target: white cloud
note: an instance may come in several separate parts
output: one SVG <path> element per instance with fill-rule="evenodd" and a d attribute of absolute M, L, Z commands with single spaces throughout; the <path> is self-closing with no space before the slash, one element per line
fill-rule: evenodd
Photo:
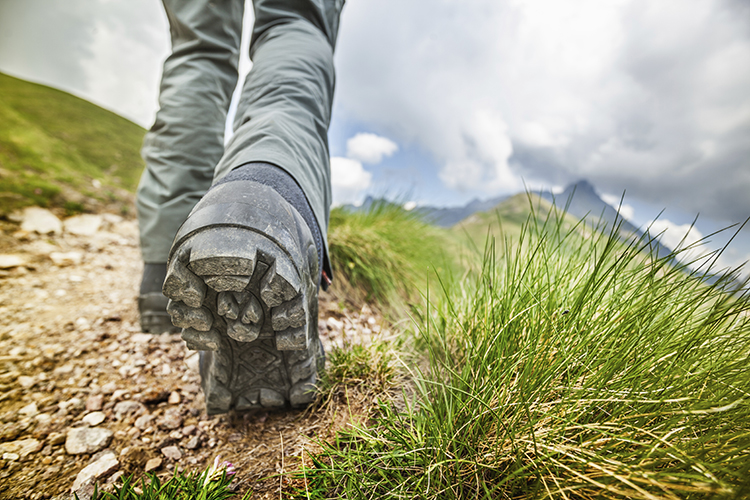
<path fill-rule="evenodd" d="M 331 175 L 333 199 L 333 205 L 336 206 L 346 204 L 351 204 L 358 205 L 362 203 L 365 190 L 371 185 L 372 174 L 364 169 L 362 165 L 359 161 L 352 159 L 340 157 L 331 157 Z"/>
<path fill-rule="evenodd" d="M 399 149 L 396 143 L 386 138 L 370 133 L 358 133 L 347 141 L 347 157 L 364 163 L 375 164 L 380 163 L 383 159 L 392 155 Z"/>
<path fill-rule="evenodd" d="M 658 219 L 651 222 L 649 231 L 653 237 L 659 235 L 659 238 L 662 243 L 672 250 L 679 250 L 681 251 L 677 256 L 679 260 L 685 263 L 693 262 L 690 266 L 696 269 L 705 263 L 711 251 L 705 244 L 704 237 L 702 233 L 697 229 L 689 224 L 677 224 L 665 219 Z"/>
<path fill-rule="evenodd" d="M 559 185 L 586 178 L 603 191 L 620 192 L 626 188 L 630 196 L 717 218 L 740 221 L 750 213 L 750 171 L 748 167 L 750 122 L 750 17 L 747 2 L 727 0 L 692 0 L 688 9 L 682 0 L 578 0 L 570 3 L 557 0 L 476 0 L 458 8 L 455 2 L 364 0 L 346 5 L 337 52 L 339 74 L 336 110 L 338 116 L 355 123 L 371 124 L 401 144 L 415 144 L 434 158 L 444 184 L 458 190 L 511 191 L 520 176 Z M 481 140 L 475 115 L 482 112 L 507 125 L 497 143 Z M 505 144 L 509 159 L 494 148 Z M 383 25 L 389 27 L 389 37 L 379 37 Z"/>
<path fill-rule="evenodd" d="M 619 210 L 620 215 L 629 221 L 633 220 L 635 210 L 633 206 L 629 204 L 624 203 L 623 202 L 621 206 L 621 196 L 617 196 L 608 194 L 602 194 L 601 197 L 603 201 L 604 201 L 616 210 L 620 209 Z"/>
<path fill-rule="evenodd" d="M 478 110 L 461 129 L 460 143 L 446 152 L 446 163 L 439 173 L 440 179 L 449 187 L 462 191 L 482 191 L 488 193 L 495 193 L 499 191 L 515 191 L 522 187 L 520 180 L 511 170 L 508 161 L 513 151 L 512 145 L 507 133 L 507 125 L 498 115 L 488 110 Z"/>

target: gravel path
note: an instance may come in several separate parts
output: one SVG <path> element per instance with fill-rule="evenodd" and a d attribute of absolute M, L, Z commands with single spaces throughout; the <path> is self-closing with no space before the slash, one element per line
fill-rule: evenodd
<path fill-rule="evenodd" d="M 208 417 L 204 414 L 196 352 L 187 351 L 179 335 L 150 335 L 140 333 L 137 319 L 136 298 L 141 269 L 135 222 L 106 214 L 69 219 L 59 228 L 49 217 L 43 221 L 52 226 L 33 227 L 21 216 L 16 223 L 0 223 L 0 483 L 0 499 L 69 499 L 74 488 L 81 499 L 90 497 L 93 481 L 110 486 L 123 474 L 141 475 L 149 470 L 167 478 L 177 470 L 203 470 L 218 455 L 236 465 L 239 491 L 254 490 L 254 498 L 277 498 L 287 479 L 276 474 L 296 469 L 304 452 L 317 450 L 316 440 L 327 439 L 338 429 L 368 413 L 373 398 L 351 390 L 323 410 L 249 414 Z M 326 347 L 347 342 L 366 342 L 379 331 L 382 320 L 367 309 L 350 313 L 321 296 L 319 328 Z"/>

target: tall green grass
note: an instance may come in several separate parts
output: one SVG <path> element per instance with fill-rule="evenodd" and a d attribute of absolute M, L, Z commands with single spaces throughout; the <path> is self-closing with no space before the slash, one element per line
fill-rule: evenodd
<path fill-rule="evenodd" d="M 436 270 L 444 270 L 447 261 L 444 250 L 447 242 L 444 232 L 424 222 L 417 213 L 404 210 L 400 205 L 381 200 L 374 203 L 367 210 L 353 211 L 338 207 L 331 211 L 328 235 L 330 256 L 335 277 L 333 290 L 338 297 L 358 303 L 364 301 L 372 301 L 391 308 L 419 299 L 420 286 L 426 282 L 426 277 Z"/>
<path fill-rule="evenodd" d="M 672 256 L 648 256 L 649 241 L 643 239 L 625 244 L 614 233 L 604 234 L 582 224 L 569 228 L 554 210 L 542 223 L 532 216 L 517 239 L 488 244 L 479 270 L 460 281 L 443 282 L 442 297 L 430 297 L 415 328 L 428 362 L 423 370 L 410 366 L 418 392 L 401 412 L 384 402 L 371 425 L 342 434 L 298 473 L 306 486 L 297 493 L 299 498 L 525 498 L 634 498 L 638 499 L 741 498 L 750 495 L 750 320 L 747 292 L 727 293 L 724 279 L 709 287 L 698 273 L 676 263 Z"/>

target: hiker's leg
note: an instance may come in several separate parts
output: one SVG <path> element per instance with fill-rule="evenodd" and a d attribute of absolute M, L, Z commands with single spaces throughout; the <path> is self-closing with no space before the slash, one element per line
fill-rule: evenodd
<path fill-rule="evenodd" d="M 299 0 L 294 2 L 278 0 L 255 0 L 254 5 L 255 19 L 250 48 L 253 66 L 244 85 L 234 124 L 235 132 L 216 170 L 215 179 L 220 179 L 239 166 L 252 162 L 262 162 L 280 167 L 293 178 L 305 194 L 325 241 L 331 197 L 329 155 L 327 132 L 330 121 L 335 79 L 333 55 L 343 0 Z M 327 258 L 323 256 L 324 266 L 330 275 Z"/>
<path fill-rule="evenodd" d="M 325 363 L 317 325 L 318 287 L 330 198 L 330 182 L 327 134 L 334 86 L 333 49 L 341 2 L 275 1 L 258 0 L 255 5 L 256 23 L 250 48 L 253 67 L 242 94 L 234 136 L 218 166 L 213 186 L 195 207 L 178 232 L 170 253 L 164 292 L 172 300 L 168 309 L 175 324 L 182 327 L 187 347 L 202 351 L 201 366 L 202 385 L 208 413 L 305 405 L 313 400 L 318 374 Z"/>
<path fill-rule="evenodd" d="M 173 238 L 190 211 L 211 185 L 215 167 L 224 152 L 224 133 L 227 110 L 236 84 L 244 0 L 163 0 L 169 22 L 173 53 L 165 60 L 159 96 L 159 109 L 154 124 L 145 137 L 142 154 L 146 164 L 137 193 L 137 212 L 139 221 L 141 249 L 145 267 L 139 302 L 143 330 L 158 333 L 172 328 L 165 310 L 167 299 L 160 294 L 166 271 L 166 263 Z"/>
<path fill-rule="evenodd" d="M 163 0 L 170 26 L 172 52 L 165 62 L 160 89 L 159 102 L 160 107 L 154 124 L 145 137 L 142 152 L 146 165 L 137 193 L 137 204 L 143 261 L 147 263 L 165 263 L 174 237 L 190 211 L 210 187 L 216 166 L 224 152 L 224 133 L 226 116 L 232 94 L 236 84 L 244 0 Z"/>

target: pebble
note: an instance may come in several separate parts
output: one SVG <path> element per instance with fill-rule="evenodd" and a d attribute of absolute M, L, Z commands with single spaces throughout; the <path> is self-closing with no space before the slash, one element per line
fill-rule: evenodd
<path fill-rule="evenodd" d="M 157 469 L 161 466 L 163 462 L 161 458 L 157 457 L 158 458 L 153 458 L 148 460 L 146 463 L 144 470 L 145 472 L 149 472 Z"/>
<path fill-rule="evenodd" d="M 100 411 L 96 411 L 87 414 L 83 417 L 82 421 L 90 426 L 94 427 L 102 423 L 106 418 L 106 414 Z"/>
<path fill-rule="evenodd" d="M 32 387 L 37 383 L 37 379 L 35 377 L 29 376 L 19 376 L 17 380 L 20 386 L 26 389 L 28 389 Z"/>
<path fill-rule="evenodd" d="M 168 403 L 171 404 L 179 404 L 181 401 L 181 396 L 179 392 L 175 391 L 171 392 L 168 399 Z"/>
<path fill-rule="evenodd" d="M 31 454 L 38 452 L 42 449 L 42 444 L 39 440 L 31 438 L 3 443 L 0 444 L 0 452 L 15 454 L 20 458 L 25 458 Z"/>
<path fill-rule="evenodd" d="M 34 232 L 41 234 L 47 234 L 51 233 L 58 234 L 62 233 L 63 225 L 61 221 L 49 210 L 37 207 L 29 207 L 24 209 L 22 216 L 21 230 L 29 233 Z"/>
<path fill-rule="evenodd" d="M 64 443 L 66 439 L 66 435 L 63 433 L 53 432 L 48 435 L 48 443 L 53 446 L 56 446 Z"/>
<path fill-rule="evenodd" d="M 89 396 L 86 400 L 85 407 L 87 411 L 101 411 L 103 404 L 103 395 L 99 394 L 100 395 L 95 395 Z"/>
<path fill-rule="evenodd" d="M 9 269 L 22 266 L 26 264 L 28 260 L 25 256 L 21 255 L 9 254 L 0 254 L 0 269 Z"/>
<path fill-rule="evenodd" d="M 38 410 L 37 403 L 33 402 L 28 405 L 24 407 L 19 410 L 19 413 L 27 417 L 33 417 L 39 414 Z"/>
<path fill-rule="evenodd" d="M 161 449 L 162 454 L 166 457 L 173 460 L 179 460 L 182 458 L 182 454 L 180 450 L 177 446 L 168 446 Z"/>
<path fill-rule="evenodd" d="M 2 455 L 3 460 L 12 461 L 18 461 L 20 458 L 19 454 L 7 452 Z"/>
<path fill-rule="evenodd" d="M 84 214 L 80 215 L 74 216 L 63 221 L 63 225 L 65 232 L 80 236 L 92 236 L 96 234 L 102 224 L 103 220 L 100 215 L 88 214 Z"/>
<path fill-rule="evenodd" d="M 136 419 L 134 423 L 134 427 L 138 429 L 143 430 L 149 427 L 153 418 L 153 416 L 149 414 L 144 414 Z"/>
<path fill-rule="evenodd" d="M 101 387 L 101 392 L 108 395 L 114 393 L 117 389 L 117 384 L 114 382 L 108 382 Z"/>
<path fill-rule="evenodd" d="M 49 254 L 49 257 L 55 265 L 60 267 L 73 266 L 77 266 L 81 264 L 83 260 L 83 252 L 72 251 L 70 252 L 53 252 Z"/>
<path fill-rule="evenodd" d="M 130 392 L 129 391 L 122 389 L 117 389 L 112 392 L 112 396 L 111 397 L 112 401 L 117 401 L 124 398 L 124 396 L 128 394 Z"/>
<path fill-rule="evenodd" d="M 165 412 L 163 416 L 159 419 L 158 426 L 164 429 L 175 429 L 179 428 L 182 424 L 182 418 L 179 408 L 168 408 Z"/>
<path fill-rule="evenodd" d="M 92 482 L 98 479 L 106 476 L 114 472 L 119 466 L 119 462 L 114 453 L 109 452 L 104 454 L 95 461 L 84 468 L 78 474 L 71 490 L 73 492 L 77 491 L 87 483 Z"/>
<path fill-rule="evenodd" d="M 65 443 L 65 447 L 68 454 L 74 455 L 79 454 L 87 454 L 94 453 L 103 449 L 109 444 L 113 436 L 113 432 L 104 428 L 97 428 L 82 427 L 78 428 L 73 428 L 69 429 Z"/>
<path fill-rule="evenodd" d="M 200 440 L 198 436 L 192 436 L 188 441 L 185 446 L 189 449 L 193 450 L 199 447 L 200 445 Z"/>
<path fill-rule="evenodd" d="M 139 416 L 143 414 L 147 411 L 145 406 L 141 403 L 135 401 L 127 400 L 116 403 L 114 407 L 114 413 L 117 419 L 122 419 L 126 417 L 133 416 Z"/>

